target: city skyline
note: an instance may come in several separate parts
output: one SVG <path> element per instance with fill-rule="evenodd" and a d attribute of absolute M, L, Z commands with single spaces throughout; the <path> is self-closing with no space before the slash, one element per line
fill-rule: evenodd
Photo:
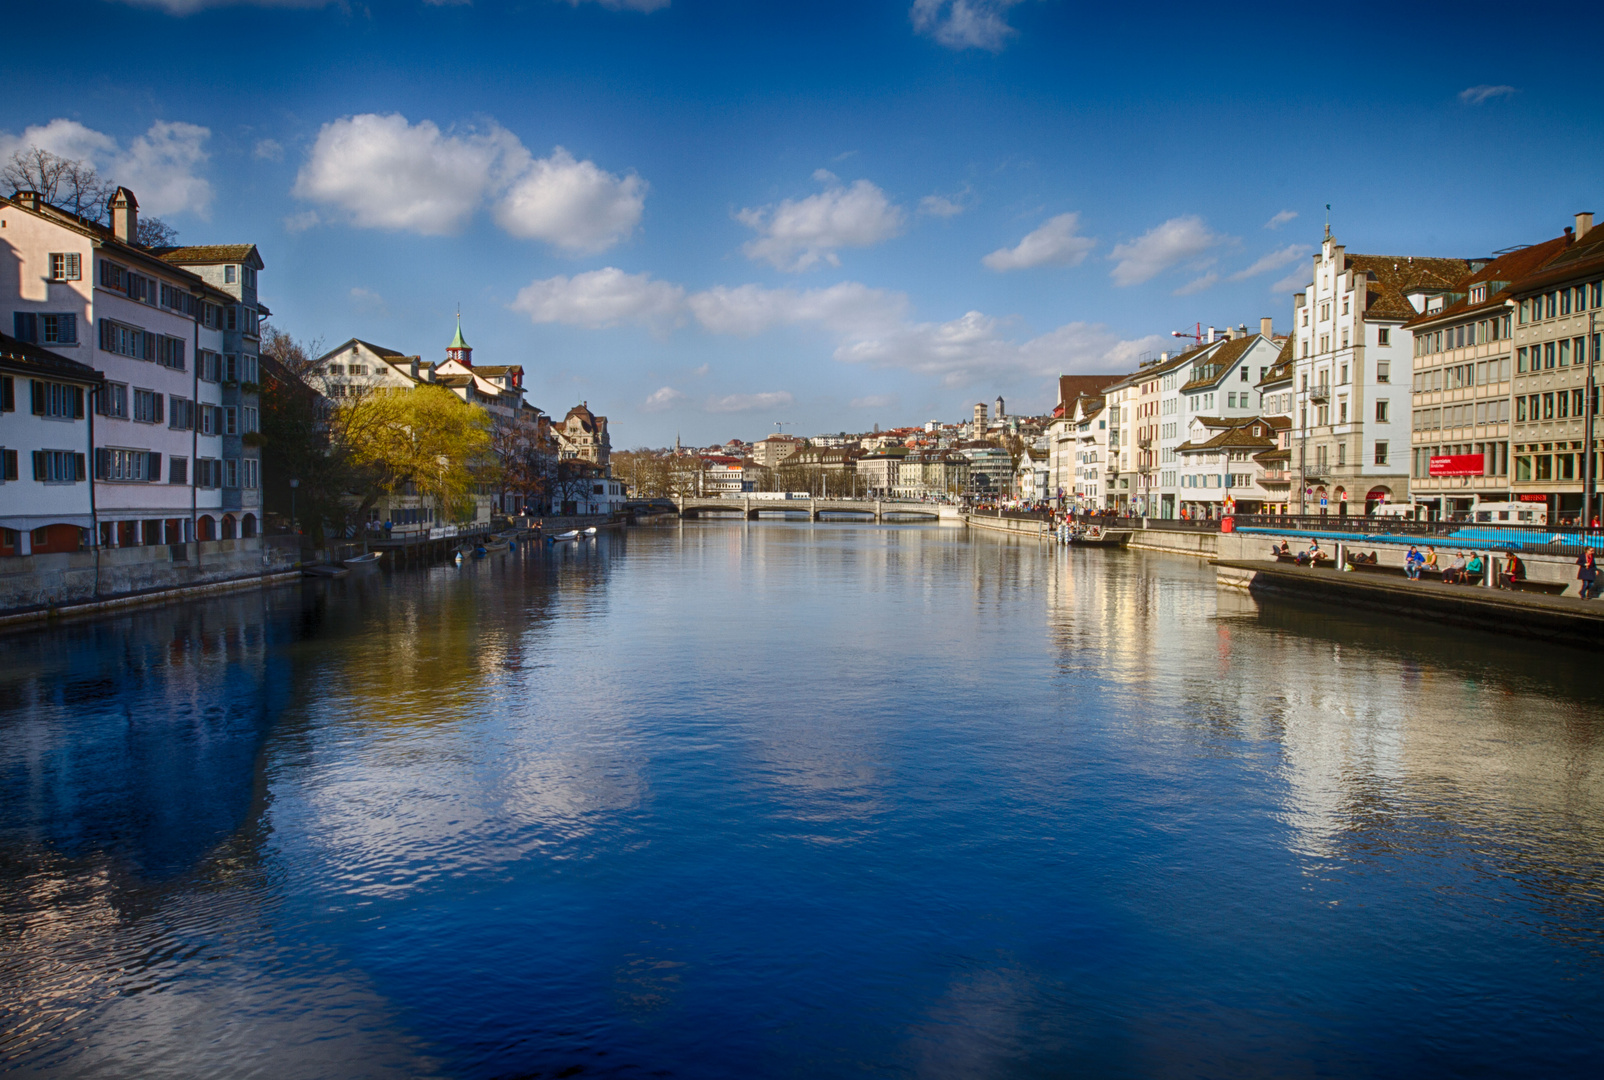
<path fill-rule="evenodd" d="M 56 80 L 43 53 L 13 58 L 32 94 L 0 123 L 0 151 L 32 143 L 93 161 L 193 243 L 255 242 L 269 266 L 263 295 L 281 329 L 331 346 L 354 336 L 406 351 L 443 355 L 457 305 L 480 359 L 525 366 L 529 400 L 555 414 L 584 398 L 610 416 L 624 446 L 762 438 L 779 420 L 800 434 L 953 420 L 1000 393 L 1023 413 L 1051 409 L 1056 375 L 1130 370 L 1141 353 L 1176 347 L 1169 330 L 1270 318 L 1283 333 L 1332 204 L 1332 230 L 1351 252 L 1472 257 L 1554 236 L 1593 201 L 1600 151 L 1583 133 L 1598 121 L 1576 65 L 1545 63 L 1552 33 L 1520 19 L 1490 36 L 1476 17 L 1411 35 L 1260 7 L 1229 12 L 1088 13 L 1054 0 L 746 6 L 700 0 L 477 4 L 75 0 L 12 16 L 20 33 L 39 35 L 70 21 L 91 55 L 242 57 L 242 62 L 108 66 L 77 82 Z M 1298 70 L 1295 43 L 1316 42 L 1331 70 Z"/>

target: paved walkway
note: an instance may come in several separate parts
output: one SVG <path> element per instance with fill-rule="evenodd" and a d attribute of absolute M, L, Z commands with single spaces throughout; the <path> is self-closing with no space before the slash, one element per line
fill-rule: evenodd
<path fill-rule="evenodd" d="M 1316 600 L 1331 600 L 1362 607 L 1518 634 L 1561 640 L 1593 649 L 1604 645 L 1604 601 L 1510 591 L 1477 586 L 1461 586 L 1330 568 L 1299 567 L 1265 560 L 1218 560 L 1213 564 L 1221 571 L 1253 574 L 1248 590 Z"/>

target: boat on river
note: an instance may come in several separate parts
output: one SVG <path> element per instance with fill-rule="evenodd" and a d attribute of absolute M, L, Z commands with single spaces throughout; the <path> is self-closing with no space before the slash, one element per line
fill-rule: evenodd
<path fill-rule="evenodd" d="M 1098 526 L 1092 526 L 1082 532 L 1071 532 L 1068 538 L 1069 543 L 1080 546 L 1095 547 L 1112 547 L 1123 548 L 1128 544 L 1132 536 L 1131 530 L 1105 530 Z"/>
<path fill-rule="evenodd" d="M 341 561 L 341 565 L 348 569 L 356 569 L 377 564 L 381 557 L 382 552 L 370 552 Z"/>
<path fill-rule="evenodd" d="M 578 539 L 580 535 L 579 530 L 571 530 L 561 533 L 555 534 L 546 538 L 549 544 L 553 544 L 559 542 L 574 541 Z"/>
<path fill-rule="evenodd" d="M 315 564 L 302 567 L 303 576 L 318 578 L 341 578 L 349 575 L 350 571 L 344 567 L 327 564 Z"/>
<path fill-rule="evenodd" d="M 584 536 L 595 536 L 598 532 L 598 527 L 592 526 L 583 530 Z"/>

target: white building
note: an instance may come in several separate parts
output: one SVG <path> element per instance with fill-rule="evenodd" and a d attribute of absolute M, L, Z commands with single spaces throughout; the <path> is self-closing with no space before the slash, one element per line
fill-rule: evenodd
<path fill-rule="evenodd" d="M 1279 430 L 1287 425 L 1285 418 L 1252 417 L 1245 420 L 1195 417 L 1188 428 L 1188 438 L 1178 449 L 1182 515 L 1191 518 L 1219 518 L 1229 509 L 1239 513 L 1258 513 L 1272 497 L 1261 481 L 1266 470 L 1257 457 L 1277 448 Z"/>
<path fill-rule="evenodd" d="M 1414 337 L 1403 324 L 1426 310 L 1429 301 L 1445 297 L 1474 267 L 1463 259 L 1350 255 L 1328 233 L 1313 260 L 1311 284 L 1294 298 L 1295 365 L 1290 500 L 1300 513 L 1346 514 L 1351 503 L 1356 513 L 1382 502 L 1409 501 L 1411 385 Z"/>
<path fill-rule="evenodd" d="M 120 187 L 111 201 L 112 225 L 106 228 L 52 207 L 32 192 L 19 192 L 0 205 L 0 249 L 18 271 L 0 280 L 0 308 L 11 309 L 13 329 L 42 348 L 103 372 L 107 382 L 94 399 L 95 445 L 89 468 L 94 479 L 98 543 L 116 546 L 183 542 L 256 535 L 260 522 L 256 511 L 224 511 L 223 486 L 229 461 L 241 487 L 259 488 L 260 472 L 224 455 L 224 433 L 242 436 L 255 430 L 256 411 L 223 406 L 223 355 L 227 319 L 255 324 L 258 311 L 136 243 L 139 206 L 132 192 Z"/>
<path fill-rule="evenodd" d="M 77 551 L 90 544 L 95 527 L 88 469 L 93 456 L 91 399 L 101 385 L 100 374 L 80 363 L 62 358 L 42 348 L 0 334 L 0 557 Z"/>

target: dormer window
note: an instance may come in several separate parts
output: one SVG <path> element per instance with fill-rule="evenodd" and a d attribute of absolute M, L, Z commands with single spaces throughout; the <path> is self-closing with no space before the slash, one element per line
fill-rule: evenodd
<path fill-rule="evenodd" d="M 225 265 L 224 270 L 224 284 L 233 284 L 237 283 L 238 273 L 238 268 L 234 265 Z"/>
<path fill-rule="evenodd" d="M 1487 297 L 1487 286 L 1484 284 L 1480 284 L 1473 287 L 1471 291 L 1471 303 L 1481 303 L 1485 301 Z"/>

